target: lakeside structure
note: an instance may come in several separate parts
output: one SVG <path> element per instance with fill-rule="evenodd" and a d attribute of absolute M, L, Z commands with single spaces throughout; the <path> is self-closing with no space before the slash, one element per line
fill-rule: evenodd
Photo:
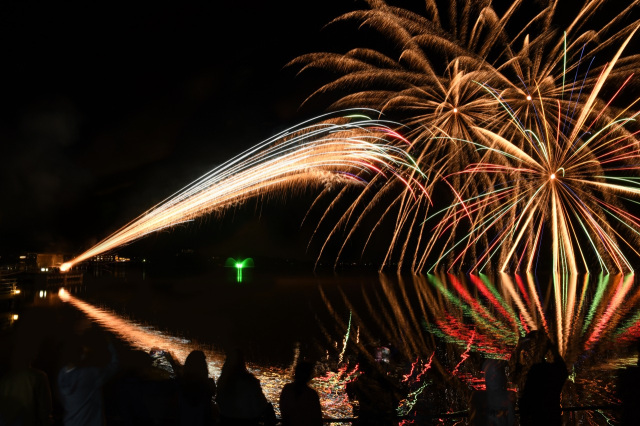
<path fill-rule="evenodd" d="M 61 287 L 75 287 L 83 284 L 83 273 L 78 271 L 68 274 L 60 274 L 60 266 L 64 261 L 64 255 L 59 253 L 37 253 L 33 252 L 12 256 L 4 256 L 0 258 L 0 298 L 3 302 L 3 307 L 12 308 L 22 300 L 30 298 L 44 291 L 56 291 Z"/>

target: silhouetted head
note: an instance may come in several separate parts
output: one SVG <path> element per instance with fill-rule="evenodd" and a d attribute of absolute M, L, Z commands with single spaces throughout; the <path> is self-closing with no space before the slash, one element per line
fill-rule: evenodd
<path fill-rule="evenodd" d="M 239 348 L 235 347 L 227 351 L 226 358 L 222 370 L 230 373 L 233 372 L 244 371 L 246 370 L 246 366 L 243 351 Z"/>
<path fill-rule="evenodd" d="M 521 338 L 518 344 L 518 351 L 516 354 L 516 362 L 521 365 L 528 366 L 532 364 L 534 360 L 535 347 L 536 343 L 536 334 L 531 333 L 538 333 L 535 331 L 528 334 Z"/>
<path fill-rule="evenodd" d="M 133 368 L 146 368 L 151 366 L 153 361 L 151 355 L 147 352 L 143 350 L 134 350 L 129 353 L 129 362 Z"/>
<path fill-rule="evenodd" d="M 295 368 L 294 375 L 294 379 L 295 383 L 306 384 L 313 378 L 314 364 L 308 361 L 301 360 L 297 364 Z"/>
<path fill-rule="evenodd" d="M 495 390 L 505 390 L 507 387 L 507 381 L 504 364 L 502 361 L 493 359 L 486 359 L 483 364 L 483 371 L 484 371 L 486 387 L 488 391 Z"/>
<path fill-rule="evenodd" d="M 75 367 L 80 365 L 85 359 L 87 351 L 86 347 L 82 343 L 79 338 L 73 337 L 64 342 L 62 347 L 61 354 L 61 360 L 63 365 L 71 366 Z"/>
<path fill-rule="evenodd" d="M 185 379 L 190 380 L 206 380 L 208 377 L 208 369 L 205 356 L 203 352 L 199 350 L 193 350 L 186 358 L 183 370 L 183 375 Z"/>
<path fill-rule="evenodd" d="M 539 363 L 548 361 L 546 359 L 553 359 L 553 351 L 550 350 L 553 343 L 547 334 L 544 330 L 540 330 L 537 336 L 536 341 L 536 350 L 535 361 Z"/>
<path fill-rule="evenodd" d="M 16 339 L 13 345 L 9 364 L 11 368 L 17 369 L 30 367 L 32 362 L 36 359 L 39 348 L 38 349 L 38 344 L 35 340 L 31 340 L 27 338 L 23 338 L 21 339 Z"/>
<path fill-rule="evenodd" d="M 224 392 L 224 389 L 231 383 L 239 377 L 250 374 L 247 369 L 242 351 L 238 348 L 227 350 L 225 361 L 218 379 L 218 388 L 219 392 Z"/>
<path fill-rule="evenodd" d="M 549 346 L 551 343 L 548 336 L 544 330 L 533 330 L 525 335 L 519 342 L 519 352 L 517 355 L 517 362 L 522 365 L 529 366 L 535 363 L 545 362 L 545 358 L 550 355 Z"/>

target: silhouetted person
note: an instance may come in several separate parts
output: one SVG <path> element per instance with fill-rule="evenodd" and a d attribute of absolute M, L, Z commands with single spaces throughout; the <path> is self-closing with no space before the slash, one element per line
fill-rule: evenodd
<path fill-rule="evenodd" d="M 537 426 L 554 426 L 562 424 L 561 397 L 561 392 L 568 375 L 566 364 L 555 346 L 544 332 L 540 332 L 537 337 L 535 362 L 529 368 L 519 402 L 520 416 L 520 424 L 524 426 L 532 425 Z M 548 358 L 552 358 L 549 363 Z"/>
<path fill-rule="evenodd" d="M 52 403 L 50 385 L 46 373 L 31 367 L 31 354 L 22 351 L 22 345 L 17 345 L 13 353 L 9 368 L 0 374 L 0 425 L 41 426 L 51 425 Z"/>
<path fill-rule="evenodd" d="M 509 426 L 514 424 L 515 418 L 516 392 L 507 390 L 507 380 L 504 363 L 498 360 L 488 359 L 483 364 L 483 368 L 486 386 L 486 390 L 477 390 L 472 393 L 470 403 L 470 425 L 475 426 Z"/>
<path fill-rule="evenodd" d="M 65 355 L 65 363 L 58 375 L 58 385 L 62 404 L 64 408 L 63 422 L 65 426 L 101 426 L 104 422 L 104 410 L 102 396 L 102 388 L 109 378 L 116 372 L 118 363 L 115 349 L 109 341 L 107 346 L 111 358 L 106 366 L 98 366 L 87 359 L 89 348 L 83 345 L 78 339 L 70 341 L 66 346 Z"/>
<path fill-rule="evenodd" d="M 536 353 L 536 344 L 540 333 L 538 330 L 534 330 L 520 338 L 509 362 L 510 377 L 511 382 L 515 384 L 517 388 L 518 396 L 521 396 L 524 385 L 529 368 L 535 363 Z"/>
<path fill-rule="evenodd" d="M 294 381 L 285 385 L 280 393 L 279 403 L 283 426 L 322 426 L 322 412 L 319 397 L 316 391 L 307 384 L 312 378 L 314 366 L 312 363 L 305 361 L 299 361 L 295 368 L 294 377 Z"/>
<path fill-rule="evenodd" d="M 359 370 L 361 374 L 357 379 L 347 384 L 347 393 L 349 398 L 355 402 L 354 407 L 354 415 L 358 417 L 353 424 L 358 425 L 376 426 L 397 425 L 397 415 L 396 411 L 398 404 L 398 399 L 395 386 L 385 377 L 379 372 L 377 366 L 373 364 L 369 358 L 364 355 L 358 357 Z"/>
<path fill-rule="evenodd" d="M 187 356 L 179 382 L 179 424 L 182 426 L 205 426 L 214 424 L 216 416 L 213 399 L 216 393 L 216 387 L 214 379 L 208 376 L 208 368 L 205 356 L 203 352 L 199 350 L 194 350 Z"/>
<path fill-rule="evenodd" d="M 640 425 L 640 342 L 639 340 L 637 345 L 638 353 L 638 357 L 637 366 L 627 367 L 621 372 L 618 381 L 617 392 L 622 404 L 621 425 Z"/>
<path fill-rule="evenodd" d="M 111 401 L 116 401 L 111 406 L 110 419 L 110 424 L 114 424 L 126 426 L 141 426 L 166 424 L 166 419 L 171 419 L 177 422 L 178 416 L 178 385 L 177 380 L 172 380 L 169 372 L 154 365 L 151 354 L 141 350 L 129 352 L 126 358 L 122 358 L 121 372 L 110 392 Z"/>
<path fill-rule="evenodd" d="M 247 370 L 242 353 L 237 349 L 228 353 L 219 378 L 216 400 L 219 408 L 221 424 L 225 426 L 238 425 L 246 426 L 263 424 L 272 425 L 276 422 L 273 406 L 268 401 L 263 393 L 259 380 Z"/>

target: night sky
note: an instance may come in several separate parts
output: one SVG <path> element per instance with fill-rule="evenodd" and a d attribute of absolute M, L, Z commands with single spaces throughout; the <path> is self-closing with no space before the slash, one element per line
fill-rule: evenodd
<path fill-rule="evenodd" d="M 205 2 L 168 6 L 158 3 L 148 5 L 84 4 L 64 5 L 47 3 L 36 5 L 13 2 L 0 3 L 1 66 L 0 93 L 0 196 L 0 253 L 55 252 L 77 255 L 222 162 L 286 128 L 325 112 L 331 100 L 319 98 L 302 105 L 307 97 L 332 77 L 312 72 L 297 76 L 297 69 L 284 66 L 301 54 L 320 51 L 345 52 L 356 46 L 372 47 L 371 34 L 351 23 L 326 26 L 332 19 L 352 10 L 367 7 L 363 0 L 335 0 L 316 2 L 281 0 L 274 2 Z M 315 258 L 318 248 L 306 249 L 314 226 L 299 227 L 315 195 L 309 192 L 295 195 L 279 194 L 230 211 L 223 219 L 206 217 L 186 227 L 152 235 L 128 248 L 132 254 L 157 246 L 170 251 L 206 247 L 215 253 Z M 423 0 L 395 0 L 393 4 L 424 13 Z M 573 11 L 559 10 L 559 18 Z"/>
<path fill-rule="evenodd" d="M 21 251 L 79 253 L 223 161 L 283 129 L 322 112 L 327 105 L 299 106 L 318 84 L 312 77 L 296 77 L 296 70 L 283 68 L 287 62 L 304 53 L 328 49 L 341 42 L 339 32 L 321 28 L 333 18 L 364 3 L 351 1 L 299 2 L 289 0 L 273 2 L 210 2 L 193 5 L 166 6 L 157 2 L 147 6 L 79 5 L 4 3 L 0 6 L 2 45 L 2 77 L 0 85 L 0 156 L 2 160 L 0 171 L 0 250 L 5 253 Z M 228 225 L 251 228 L 268 244 L 280 234 L 298 235 L 299 224 L 288 220 L 289 229 L 280 222 L 271 223 L 257 213 L 255 204 L 243 215 L 225 221 L 225 233 L 208 218 L 186 229 L 179 244 L 188 245 L 189 238 L 232 238 Z M 274 206 L 295 212 L 294 221 L 302 217 L 305 208 L 292 207 L 293 198 Z M 287 245 L 291 241 L 275 241 Z"/>

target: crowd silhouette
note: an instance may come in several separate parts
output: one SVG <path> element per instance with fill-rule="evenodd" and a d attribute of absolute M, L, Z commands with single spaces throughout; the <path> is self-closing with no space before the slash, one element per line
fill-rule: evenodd
<path fill-rule="evenodd" d="M 314 363 L 304 360 L 300 360 L 295 367 L 294 380 L 284 386 L 281 392 L 279 400 L 282 422 L 282 426 L 317 426 L 322 425 L 322 411 L 319 397 L 317 392 L 308 385 L 313 376 Z"/>
<path fill-rule="evenodd" d="M 220 410 L 220 424 L 224 426 L 250 426 L 262 424 L 271 425 L 276 424 L 276 418 L 273 406 L 269 403 L 262 390 L 259 380 L 247 370 L 242 352 L 235 347 L 227 356 L 218 381 L 218 392 L 216 400 Z"/>
<path fill-rule="evenodd" d="M 516 393 L 507 389 L 507 378 L 504 363 L 500 361 L 492 359 L 484 360 L 483 367 L 486 389 L 473 391 L 470 400 L 470 424 L 474 426 L 488 425 L 503 426 L 513 425 L 515 422 Z"/>
<path fill-rule="evenodd" d="M 637 390 L 640 383 L 640 340 L 636 342 L 637 356 L 637 365 L 625 368 L 620 374 L 617 385 L 617 393 L 622 405 L 621 424 L 626 425 L 640 425 L 640 392 Z"/>
<path fill-rule="evenodd" d="M 64 409 L 64 415 L 63 422 L 65 426 L 101 426 L 104 422 L 105 415 L 104 411 L 102 389 L 108 380 L 116 373 L 118 365 L 118 357 L 111 342 L 106 342 L 110 356 L 109 362 L 105 365 L 100 365 L 98 360 L 99 356 L 93 352 L 94 348 L 77 339 L 73 339 L 65 343 L 63 354 L 63 365 L 57 376 L 57 383 L 61 402 Z"/>
<path fill-rule="evenodd" d="M 368 354 L 362 353 L 358 358 L 358 366 L 362 374 L 358 376 L 355 380 L 347 384 L 346 389 L 348 395 L 354 404 L 354 414 L 356 417 L 354 424 L 360 426 L 385 426 L 394 425 L 398 423 L 397 409 L 399 401 L 398 395 L 399 391 L 396 386 L 381 370 Z"/>
<path fill-rule="evenodd" d="M 295 367 L 291 381 L 282 387 L 277 408 L 266 399 L 260 382 L 247 367 L 243 352 L 235 347 L 228 350 L 220 375 L 216 380 L 210 374 L 205 352 L 193 350 L 180 365 L 170 354 L 160 350 L 147 352 L 126 347 L 122 342 L 111 340 L 107 333 L 94 326 L 88 326 L 80 333 L 71 333 L 57 345 L 57 362 L 46 371 L 32 367 L 39 350 L 37 341 L 11 341 L 11 350 L 2 353 L 0 376 L 0 426 L 114 425 L 245 426 L 271 425 L 296 426 L 319 426 L 329 421 L 324 414 L 318 393 L 310 384 L 315 375 L 315 364 L 301 356 Z M 495 359 L 484 359 L 469 363 L 482 371 L 483 383 L 469 392 L 466 424 L 505 426 L 518 425 L 563 425 L 561 393 L 568 376 L 568 369 L 555 343 L 542 331 L 532 331 L 520 339 L 509 362 Z M 399 415 L 398 406 L 408 390 L 388 374 L 389 361 L 378 356 L 376 351 L 362 350 L 357 356 L 345 361 L 357 367 L 358 374 L 343 389 L 353 407 L 352 425 L 434 424 L 439 412 L 428 407 L 436 404 L 434 392 L 447 392 L 447 378 L 430 373 L 426 381 L 434 382 L 411 412 Z M 636 389 L 640 374 L 640 366 L 629 367 L 621 372 L 617 386 L 620 402 L 620 424 L 638 424 L 639 403 Z M 170 371 L 160 367 L 160 360 L 171 366 Z"/>
<path fill-rule="evenodd" d="M 21 343 L 15 346 L 11 352 L 9 360 L 4 360 L 3 368 L 0 372 L 0 425 L 52 425 L 52 399 L 48 377 L 46 373 L 33 367 L 32 362 L 36 355 Z"/>

